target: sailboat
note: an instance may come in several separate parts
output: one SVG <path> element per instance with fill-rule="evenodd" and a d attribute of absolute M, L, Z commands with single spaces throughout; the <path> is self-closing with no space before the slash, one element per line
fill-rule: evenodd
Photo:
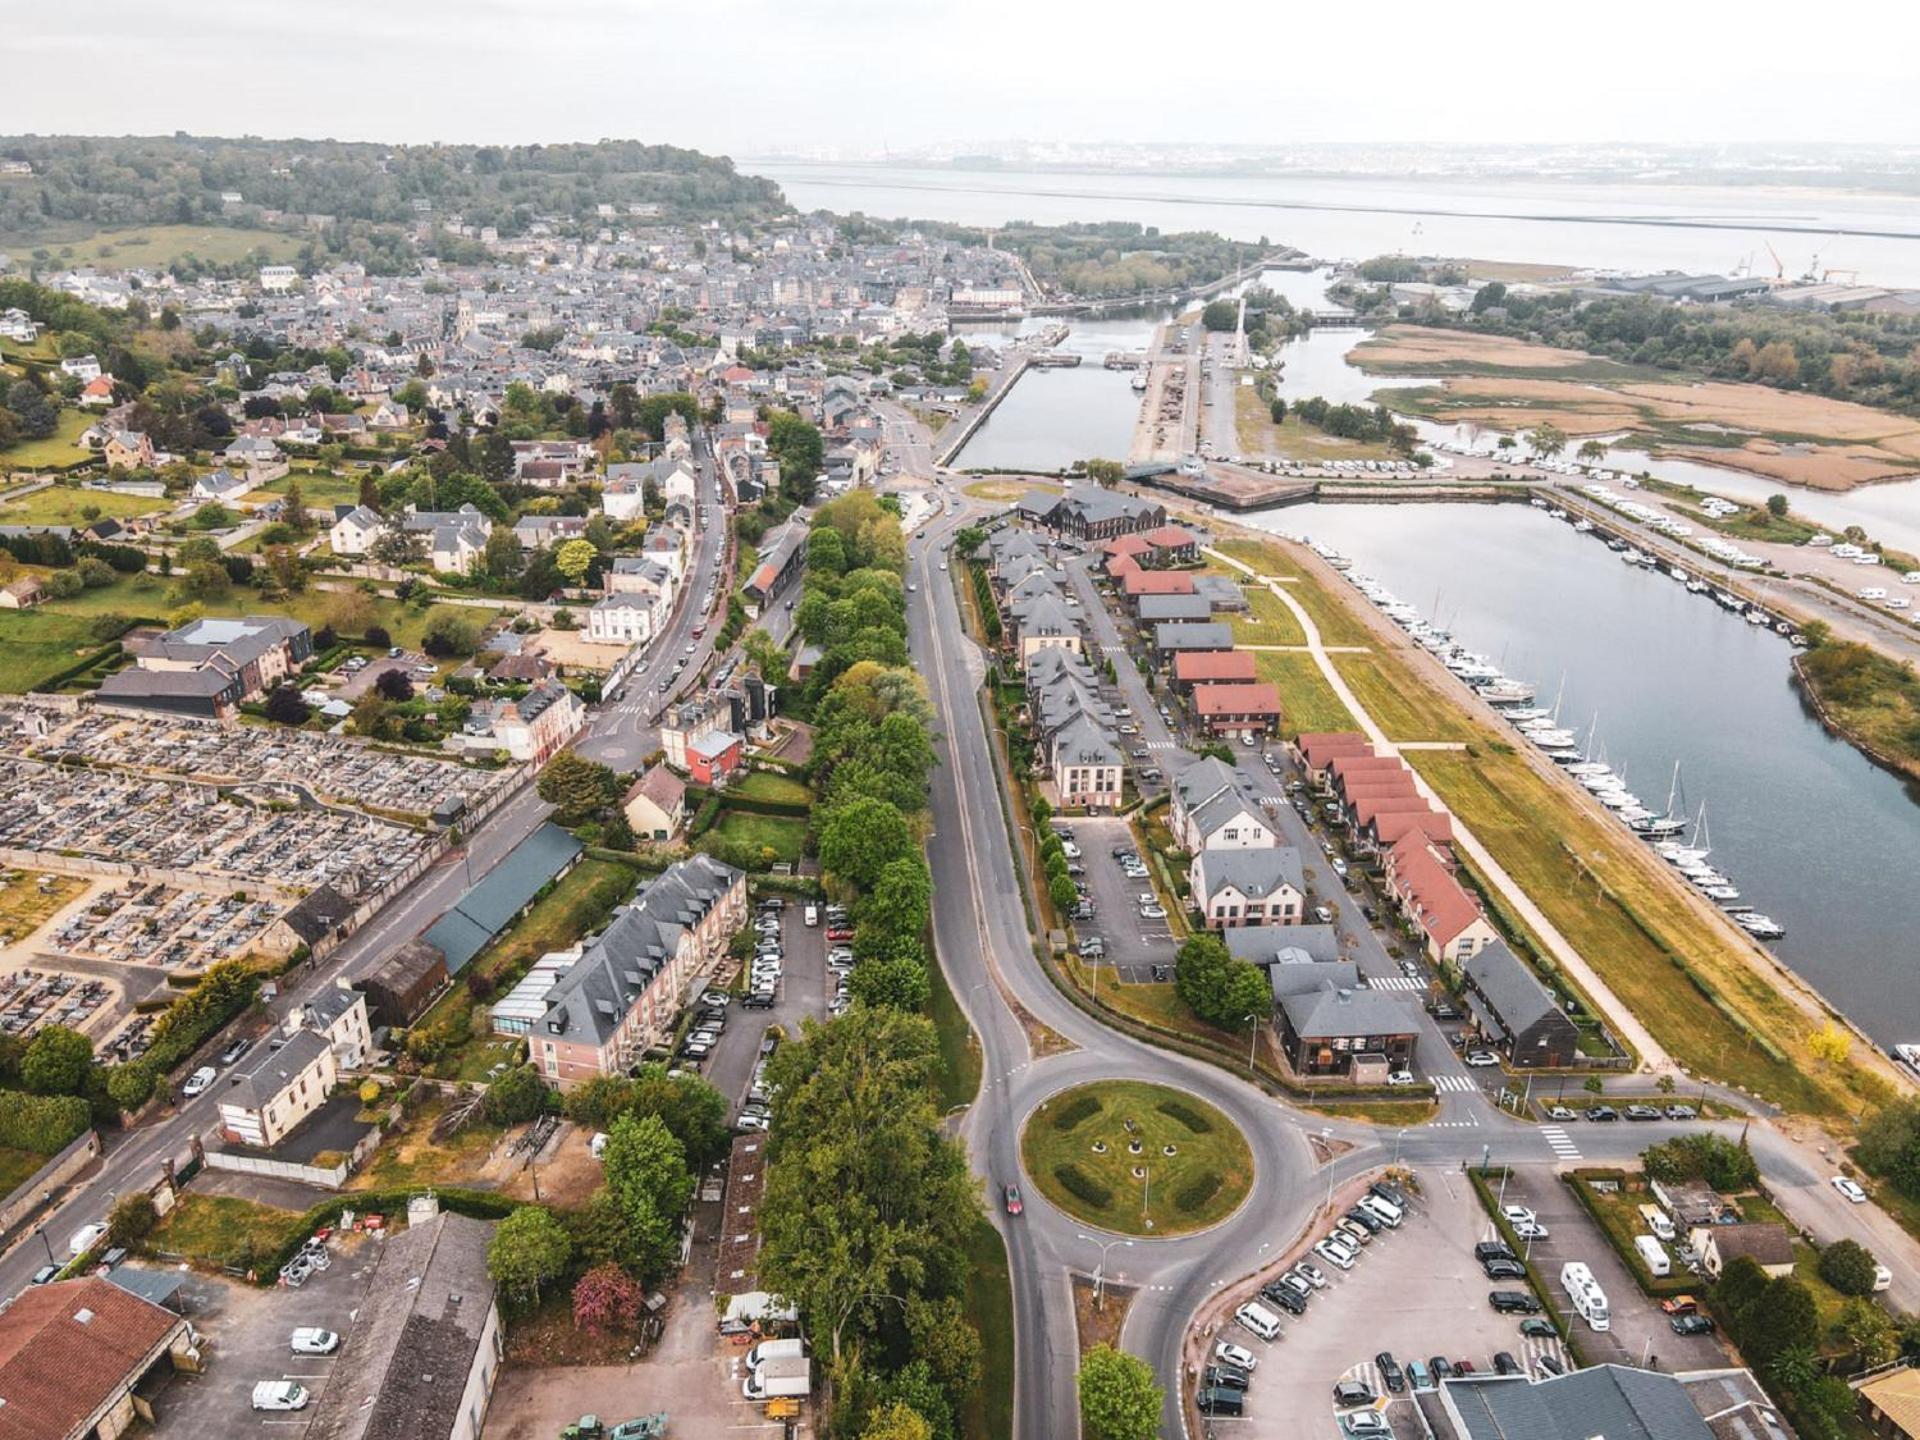
<path fill-rule="evenodd" d="M 1685 829 L 1685 820 L 1676 811 L 1680 765 L 1676 760 L 1670 787 L 1669 797 L 1663 814 L 1649 820 L 1642 833 L 1658 838 L 1677 835 Z"/>

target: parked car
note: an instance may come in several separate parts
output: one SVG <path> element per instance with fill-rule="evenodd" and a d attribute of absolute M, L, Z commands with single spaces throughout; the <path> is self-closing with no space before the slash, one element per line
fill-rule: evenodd
<path fill-rule="evenodd" d="M 1373 1405 L 1377 1399 L 1371 1387 L 1360 1381 L 1347 1380 L 1336 1383 L 1333 1389 L 1333 1402 L 1337 1409 L 1355 1408 Z"/>
<path fill-rule="evenodd" d="M 1491 1051 L 1485 1050 L 1475 1050 L 1467 1053 L 1463 1058 L 1464 1063 L 1470 1067 L 1478 1068 L 1497 1067 L 1500 1063 L 1498 1055 Z"/>
<path fill-rule="evenodd" d="M 1661 1304 L 1661 1311 L 1670 1317 L 1692 1314 L 1698 1312 L 1698 1303 L 1697 1298 L 1689 1294 L 1666 1299 Z"/>
<path fill-rule="evenodd" d="M 1536 1316 L 1522 1320 L 1518 1331 L 1524 1336 L 1531 1338 L 1554 1338 L 1557 1334 L 1557 1330 L 1551 1321 L 1542 1317 Z"/>
<path fill-rule="evenodd" d="M 302 1327 L 294 1330 L 290 1338 L 290 1347 L 293 1353 L 305 1355 L 329 1355 L 335 1352 L 340 1344 L 339 1334 L 317 1327 Z"/>
<path fill-rule="evenodd" d="M 1712 1333 L 1715 1327 L 1713 1321 L 1707 1316 L 1696 1313 L 1672 1316 L 1669 1321 L 1670 1327 L 1674 1333 L 1684 1336 L 1702 1335 Z"/>
<path fill-rule="evenodd" d="M 47 1264 L 37 1268 L 30 1280 L 30 1284 L 35 1286 L 47 1284 L 54 1280 L 60 1273 L 60 1267 L 53 1264 Z"/>
<path fill-rule="evenodd" d="M 1476 1261 L 1483 1262 L 1494 1260 L 1514 1260 L 1518 1258 L 1509 1246 L 1502 1240 L 1489 1240 L 1476 1244 L 1473 1251 Z"/>
<path fill-rule="evenodd" d="M 1642 1104 L 1633 1104 L 1627 1106 L 1623 1112 L 1626 1119 L 1630 1121 L 1654 1121 L 1662 1118 L 1660 1110 L 1654 1106 Z"/>
<path fill-rule="evenodd" d="M 1313 1246 L 1313 1251 L 1343 1271 L 1352 1269 L 1354 1262 L 1353 1254 L 1342 1247 L 1338 1247 L 1329 1240 L 1321 1240 Z"/>
<path fill-rule="evenodd" d="M 1675 1121 L 1684 1121 L 1696 1119 L 1698 1111 L 1692 1106 L 1677 1103 L 1668 1105 L 1664 1112 L 1666 1118 Z"/>
<path fill-rule="evenodd" d="M 1852 1204 L 1865 1204 L 1869 1198 L 1864 1189 L 1856 1182 L 1846 1176 L 1834 1176 L 1831 1181 L 1833 1188 Z"/>
<path fill-rule="evenodd" d="M 1375 1360 L 1376 1367 L 1388 1392 L 1394 1394 L 1402 1393 L 1405 1388 L 1405 1375 L 1391 1353 L 1384 1351 L 1376 1355 Z"/>
<path fill-rule="evenodd" d="M 1506 1259 L 1495 1259 L 1483 1262 L 1483 1271 L 1487 1279 L 1517 1279 L 1524 1278 L 1526 1273 L 1525 1268 L 1518 1260 Z"/>
<path fill-rule="evenodd" d="M 1619 1118 L 1616 1110 L 1608 1105 L 1591 1106 L 1586 1113 L 1588 1121 L 1602 1123 L 1615 1121 Z"/>
<path fill-rule="evenodd" d="M 1570 1121 L 1579 1119 L 1579 1112 L 1572 1108 L 1557 1104 L 1546 1107 L 1547 1118 L 1558 1121 Z"/>
<path fill-rule="evenodd" d="M 217 1072 L 213 1066 L 201 1066 L 192 1073 L 182 1087 L 182 1093 L 185 1098 L 192 1098 L 205 1092 L 213 1083 L 217 1076 Z"/>
<path fill-rule="evenodd" d="M 69 1241 L 69 1254 L 76 1258 L 86 1254 L 97 1246 L 106 1235 L 108 1228 L 104 1223 L 94 1222 L 81 1227 L 72 1234 Z"/>
<path fill-rule="evenodd" d="M 1250 1350 L 1229 1341 L 1221 1340 L 1216 1343 L 1213 1354 L 1216 1360 L 1233 1366 L 1240 1369 L 1250 1371 L 1257 1367 L 1258 1359 Z"/>
<path fill-rule="evenodd" d="M 1539 1313 L 1541 1306 L 1539 1301 L 1527 1292 L 1511 1290 L 1489 1291 L 1488 1302 L 1497 1313 L 1530 1315 Z"/>
<path fill-rule="evenodd" d="M 1202 1384 L 1204 1388 L 1245 1391 L 1250 1388 L 1251 1372 L 1230 1366 L 1209 1365 L 1204 1370 Z"/>
<path fill-rule="evenodd" d="M 1549 1229 L 1535 1220 L 1515 1224 L 1513 1228 L 1517 1237 L 1523 1240 L 1545 1240 L 1549 1238 Z"/>
<path fill-rule="evenodd" d="M 304 1408 L 308 1404 L 309 1394 L 305 1387 L 295 1382 L 283 1380 L 262 1380 L 254 1386 L 251 1398 L 252 1408 L 257 1411 L 296 1411 Z"/>
<path fill-rule="evenodd" d="M 1510 1352 L 1502 1350 L 1494 1353 L 1493 1361 L 1496 1374 L 1504 1376 L 1523 1374 L 1523 1369 L 1515 1358 Z"/>
<path fill-rule="evenodd" d="M 243 1039 L 233 1041 L 221 1051 L 216 1063 L 222 1067 L 231 1065 L 247 1052 L 251 1042 Z"/>

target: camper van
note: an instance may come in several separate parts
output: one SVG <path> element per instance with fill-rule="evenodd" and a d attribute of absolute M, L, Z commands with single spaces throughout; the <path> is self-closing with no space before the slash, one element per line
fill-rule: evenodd
<path fill-rule="evenodd" d="M 1606 1296 L 1588 1266 L 1584 1262 L 1572 1261 L 1563 1266 L 1560 1279 L 1575 1310 L 1595 1332 L 1606 1332 L 1610 1327 L 1610 1314 Z"/>
<path fill-rule="evenodd" d="M 1671 1263 L 1667 1251 L 1658 1239 L 1651 1235 L 1639 1235 L 1634 1240 L 1635 1250 L 1653 1277 L 1659 1279 L 1667 1277 L 1671 1272 Z"/>
<path fill-rule="evenodd" d="M 1671 1220 L 1660 1208 L 1652 1204 L 1643 1204 L 1638 1207 L 1638 1213 L 1643 1223 L 1653 1236 L 1664 1242 L 1672 1242 L 1676 1237 L 1676 1230 Z"/>

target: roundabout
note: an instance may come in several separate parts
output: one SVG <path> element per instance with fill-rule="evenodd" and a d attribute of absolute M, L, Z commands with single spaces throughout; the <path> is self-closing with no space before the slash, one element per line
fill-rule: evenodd
<path fill-rule="evenodd" d="M 1220 1109 L 1189 1094 L 1167 1086 L 1137 1081 L 1103 1080 L 1069 1087 L 1043 1100 L 1027 1118 L 1020 1139 L 1020 1160 L 1031 1185 L 1052 1204 L 1082 1223 L 1115 1233 L 1144 1238 L 1175 1237 L 1210 1228 L 1235 1214 L 1250 1193 L 1256 1171 L 1246 1136 Z"/>

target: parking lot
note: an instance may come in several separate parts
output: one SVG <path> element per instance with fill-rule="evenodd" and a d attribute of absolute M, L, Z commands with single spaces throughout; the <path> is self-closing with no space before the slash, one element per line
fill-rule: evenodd
<path fill-rule="evenodd" d="M 317 1396 L 325 1389 L 333 1358 L 292 1354 L 288 1339 L 295 1328 L 313 1326 L 332 1331 L 346 1340 L 368 1285 L 383 1240 L 372 1236 L 352 1235 L 330 1241 L 330 1268 L 314 1273 L 299 1289 L 254 1287 L 235 1280 L 195 1273 L 187 1275 L 182 1291 L 186 1315 L 205 1338 L 206 1371 L 203 1375 L 170 1374 L 152 1392 L 157 1434 L 198 1440 L 250 1433 L 269 1435 L 299 1433 L 307 1421 L 299 1413 L 261 1413 L 251 1410 L 252 1387 L 261 1380 L 293 1380 Z"/>
<path fill-rule="evenodd" d="M 1561 1313 L 1568 1314 L 1582 1355 L 1588 1363 L 1653 1364 L 1667 1372 L 1710 1368 L 1728 1363 L 1714 1335 L 1683 1337 L 1673 1332 L 1658 1303 L 1642 1294 L 1630 1273 L 1569 1187 L 1546 1171 L 1516 1170 L 1506 1186 L 1504 1202 L 1532 1209 L 1549 1238 L 1532 1242 L 1531 1258 L 1552 1293 L 1547 1298 Z M 1558 1282 L 1562 1267 L 1569 1260 L 1586 1262 L 1608 1299 L 1611 1315 L 1609 1331 L 1595 1332 L 1571 1312 L 1571 1301 Z"/>
<path fill-rule="evenodd" d="M 1126 982 L 1144 982 L 1154 979 L 1153 966 L 1171 967 L 1177 949 L 1167 919 L 1148 919 L 1140 914 L 1140 896 L 1156 889 L 1151 880 L 1130 878 L 1112 852 L 1117 849 L 1138 850 L 1131 826 L 1123 817 L 1076 818 L 1066 824 L 1081 855 L 1070 862 L 1085 869 L 1083 880 L 1095 909 L 1094 917 L 1076 923 L 1076 933 L 1082 942 L 1097 934 L 1106 948 L 1100 961 Z"/>
<path fill-rule="evenodd" d="M 745 1008 L 737 997 L 727 1008 L 727 1028 L 702 1067 L 706 1077 L 727 1099 L 737 1116 L 760 1054 L 761 1038 L 769 1027 L 778 1026 L 789 1036 L 797 1035 L 803 1018 L 826 1019 L 829 990 L 825 982 L 826 926 L 804 926 L 805 902 L 789 896 L 780 916 L 780 934 L 784 952 L 781 976 L 772 1008 Z"/>
<path fill-rule="evenodd" d="M 1408 1389 L 1395 1396 L 1387 1388 L 1374 1357 L 1389 1352 L 1403 1368 L 1416 1359 L 1428 1365 L 1434 1355 L 1471 1362 L 1476 1371 L 1493 1371 L 1493 1356 L 1502 1350 L 1529 1368 L 1542 1353 L 1564 1358 L 1558 1340 L 1521 1336 L 1517 1318 L 1492 1311 L 1486 1295 L 1510 1282 L 1488 1282 L 1473 1255 L 1473 1246 L 1483 1235 L 1487 1220 L 1465 1177 L 1456 1170 L 1418 1171 L 1421 1193 L 1413 1198 L 1401 1227 L 1374 1235 L 1347 1272 L 1309 1250 L 1300 1251 L 1328 1280 L 1300 1318 L 1282 1314 L 1282 1340 L 1265 1344 L 1231 1319 L 1240 1293 L 1225 1308 L 1222 1328 L 1208 1341 L 1225 1340 L 1248 1349 L 1259 1359 L 1243 1418 L 1214 1417 L 1215 1433 L 1261 1440 L 1322 1440 L 1336 1433 L 1332 1387 L 1346 1379 L 1366 1384 L 1398 1440 L 1425 1437 Z M 1324 1221 L 1312 1234 L 1316 1240 L 1330 1228 Z"/>

